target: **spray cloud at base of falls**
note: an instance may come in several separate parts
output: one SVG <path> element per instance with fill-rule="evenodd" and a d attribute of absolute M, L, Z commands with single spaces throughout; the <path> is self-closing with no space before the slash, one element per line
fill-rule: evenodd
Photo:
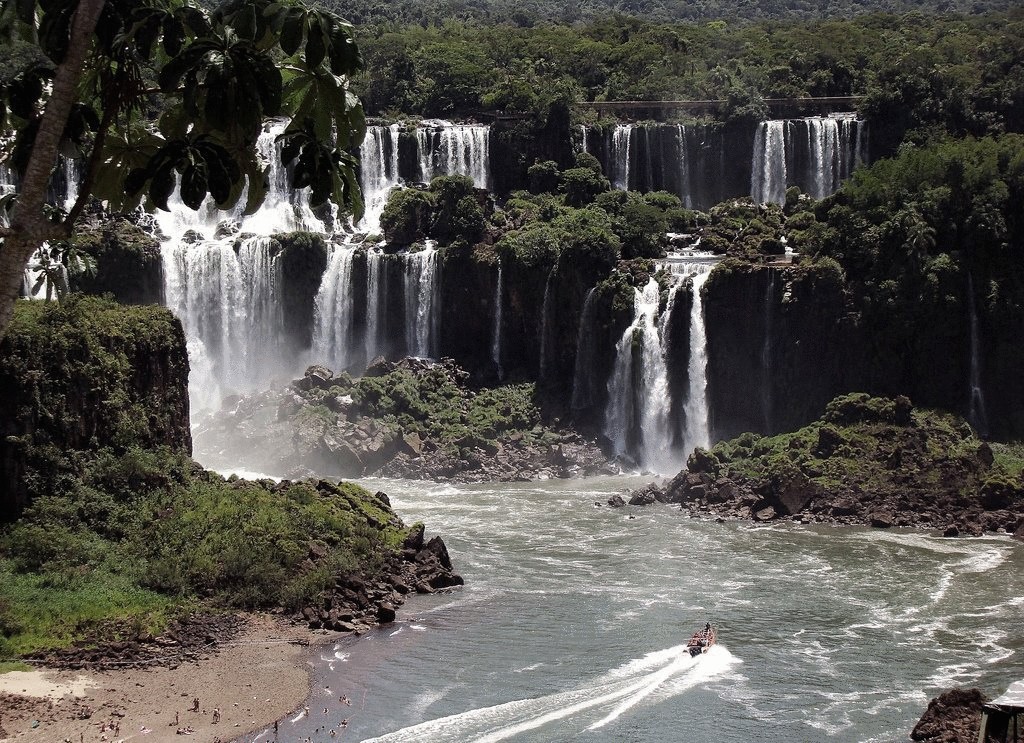
<path fill-rule="evenodd" d="M 185 326 L 190 353 L 190 394 L 195 411 L 215 409 L 226 395 L 260 390 L 300 373 L 309 362 L 326 363 L 334 368 L 358 370 L 378 355 L 438 356 L 440 340 L 440 264 L 434 244 L 399 253 L 352 244 L 349 232 L 331 210 L 310 210 L 306 190 L 291 189 L 287 169 L 281 165 L 276 140 L 286 123 L 278 121 L 266 127 L 256 147 L 268 170 L 268 193 L 262 207 L 250 215 L 243 214 L 244 194 L 237 207 L 224 213 L 208 201 L 197 210 L 187 209 L 176 194 L 169 200 L 170 210 L 154 214 L 160 237 L 166 301 Z M 361 148 L 361 183 L 367 209 L 358 229 L 379 234 L 380 219 L 388 194 L 408 180 L 453 174 L 468 175 L 479 188 L 489 183 L 489 129 L 485 126 L 431 122 L 407 134 L 399 125 L 369 127 Z M 305 340 L 293 337 L 293 328 L 283 316 L 287 291 L 282 285 L 282 253 L 287 249 L 273 236 L 298 231 L 320 235 L 327 247 L 326 266 L 313 301 Z M 416 161 L 423 172 L 404 174 L 399 171 L 402 141 L 417 145 Z"/>

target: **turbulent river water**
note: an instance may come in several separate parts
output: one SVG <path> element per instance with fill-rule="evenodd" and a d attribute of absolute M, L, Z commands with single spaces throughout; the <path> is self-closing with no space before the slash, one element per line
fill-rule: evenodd
<path fill-rule="evenodd" d="M 531 483 L 452 486 L 406 481 L 366 480 L 367 487 L 385 490 L 405 522 L 425 521 L 429 534 L 442 533 L 466 586 L 451 593 L 410 598 L 395 624 L 360 638 L 322 647 L 310 659 L 315 676 L 309 706 L 280 722 L 280 741 L 485 741 L 904 741 L 932 696 L 953 685 L 977 686 L 993 697 L 1024 675 L 1024 546 L 1005 538 L 947 539 L 918 532 L 691 520 L 670 506 L 614 509 L 595 505 L 644 481 L 632 477 Z M 708 654 L 693 660 L 682 649 L 687 637 L 709 620 L 719 629 L 719 643 Z M 273 732 L 257 733 L 244 739 L 273 740 Z"/>

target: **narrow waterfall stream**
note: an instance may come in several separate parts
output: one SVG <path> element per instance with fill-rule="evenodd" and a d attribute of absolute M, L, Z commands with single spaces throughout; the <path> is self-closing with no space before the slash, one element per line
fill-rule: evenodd
<path fill-rule="evenodd" d="M 972 273 L 967 271 L 967 301 L 969 316 L 969 337 L 970 358 L 968 386 L 969 390 L 969 397 L 968 420 L 981 437 L 988 436 L 988 421 L 981 376 L 982 372 L 981 351 L 981 342 Z"/>
<path fill-rule="evenodd" d="M 712 266 L 700 263 L 690 264 L 691 289 L 692 297 L 690 321 L 689 386 L 688 394 L 684 407 L 685 423 L 684 450 L 687 454 L 697 447 L 708 448 L 710 444 L 709 423 L 709 413 L 706 393 L 707 387 L 707 357 L 706 336 L 701 289 L 710 275 Z"/>
<path fill-rule="evenodd" d="M 500 259 L 497 263 L 497 277 L 494 301 L 494 317 L 492 333 L 491 356 L 499 382 L 504 376 L 502 364 L 502 318 L 504 297 L 503 296 L 504 290 L 503 267 Z"/>
<path fill-rule="evenodd" d="M 630 184 L 631 146 L 632 133 L 635 126 L 619 124 L 615 128 L 612 135 L 612 150 L 614 159 L 611 174 L 612 183 L 615 188 L 628 191 Z"/>

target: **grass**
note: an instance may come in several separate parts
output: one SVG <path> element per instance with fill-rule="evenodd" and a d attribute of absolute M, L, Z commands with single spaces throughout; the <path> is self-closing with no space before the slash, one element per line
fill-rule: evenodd
<path fill-rule="evenodd" d="M 141 588 L 118 576 L 107 573 L 95 573 L 76 576 L 58 576 L 34 573 L 16 573 L 10 561 L 0 562 L 0 656 L 10 658 L 36 651 L 67 647 L 82 637 L 84 633 L 102 623 L 119 622 L 136 632 L 159 633 L 174 614 L 182 610 L 187 602 Z"/>

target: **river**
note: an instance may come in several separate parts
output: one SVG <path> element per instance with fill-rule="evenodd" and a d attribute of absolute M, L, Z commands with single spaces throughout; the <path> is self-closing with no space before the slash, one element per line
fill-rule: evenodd
<path fill-rule="evenodd" d="M 393 626 L 316 651 L 310 713 L 300 711 L 281 722 L 280 741 L 601 741 L 656 743 L 686 741 L 904 741 L 932 696 L 954 685 L 978 686 L 993 697 L 1024 675 L 1024 545 L 1002 537 L 948 539 L 913 531 L 692 520 L 670 506 L 613 509 L 603 505 L 610 495 L 645 483 L 636 477 L 455 486 L 407 481 L 365 480 L 364 486 L 385 491 L 406 523 L 425 522 L 429 535 L 441 533 L 467 585 L 450 593 L 410 598 Z M 693 660 L 682 650 L 687 637 L 708 620 L 718 628 L 719 642 L 708 654 Z M 273 740 L 266 731 L 243 739 Z"/>

